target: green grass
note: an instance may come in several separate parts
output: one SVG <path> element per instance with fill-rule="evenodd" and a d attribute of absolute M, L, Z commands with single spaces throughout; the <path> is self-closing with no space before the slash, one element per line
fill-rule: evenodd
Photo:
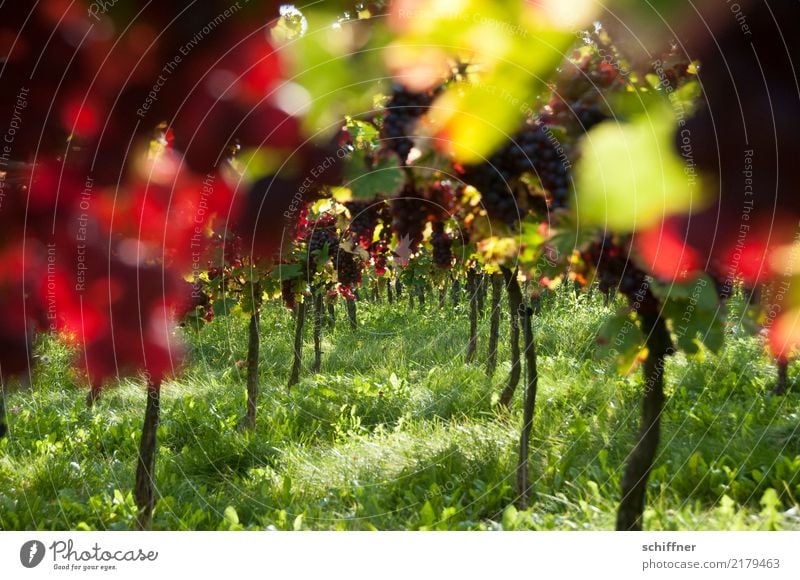
<path fill-rule="evenodd" d="M 248 435 L 236 429 L 245 404 L 243 359 L 246 351 L 246 320 L 236 317 L 220 318 L 197 334 L 188 335 L 191 363 L 181 376 L 163 386 L 154 529 L 613 529 L 621 470 L 637 430 L 641 389 L 639 373 L 621 378 L 595 357 L 594 336 L 610 312 L 595 298 L 563 291 L 549 297 L 535 324 L 541 378 L 532 455 L 533 504 L 530 510 L 517 512 L 513 487 L 521 393 L 511 416 L 495 413 L 493 404 L 510 367 L 501 363 L 493 382 L 486 379 L 482 364 L 463 364 L 468 327 L 466 305 L 442 310 L 430 302 L 425 311 L 361 302 L 359 331 L 350 332 L 340 305 L 336 331 L 325 337 L 322 373 L 305 376 L 289 395 L 285 387 L 291 361 L 292 317 L 282 306 L 269 305 L 263 315 L 258 428 Z M 781 398 L 768 395 L 775 370 L 757 338 L 746 337 L 732 324 L 724 351 L 690 360 L 678 355 L 667 363 L 668 399 L 662 430 L 662 443 L 650 483 L 645 527 L 652 529 L 800 529 L 800 419 L 797 393 Z M 136 511 L 130 492 L 145 399 L 141 381 L 127 380 L 108 389 L 93 410 L 85 408 L 83 385 L 69 369 L 69 351 L 56 340 L 45 336 L 36 347 L 41 362 L 31 388 L 8 394 L 10 436 L 0 442 L 0 529 L 132 529 Z M 485 356 L 488 316 L 481 321 L 480 356 Z M 507 341 L 503 339 L 500 361 L 508 359 Z M 313 356 L 308 335 L 305 361 Z"/>

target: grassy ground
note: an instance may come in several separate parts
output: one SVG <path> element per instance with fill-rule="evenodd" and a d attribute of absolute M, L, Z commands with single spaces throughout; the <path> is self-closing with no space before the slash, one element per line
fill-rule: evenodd
<path fill-rule="evenodd" d="M 638 425 L 641 382 L 638 373 L 622 378 L 593 357 L 596 331 L 610 312 L 595 298 L 561 292 L 550 298 L 535 323 L 541 377 L 532 455 L 533 508 L 519 513 L 514 507 L 513 474 L 521 415 L 518 396 L 511 416 L 493 412 L 493 404 L 510 366 L 501 364 L 493 382 L 486 379 L 482 364 L 464 365 L 462 352 L 467 342 L 467 305 L 441 310 L 429 302 L 426 311 L 360 302 L 360 329 L 351 333 L 341 305 L 334 333 L 325 337 L 322 373 L 305 377 L 290 395 L 284 389 L 290 365 L 292 316 L 280 306 L 270 304 L 262 317 L 261 394 L 257 431 L 246 435 L 235 429 L 245 405 L 246 319 L 232 316 L 219 319 L 190 338 L 192 362 L 181 377 L 163 386 L 154 529 L 612 529 L 622 467 Z M 800 529 L 800 419 L 797 393 L 781 398 L 767 395 L 776 372 L 757 339 L 746 337 L 733 325 L 723 352 L 690 361 L 679 355 L 668 362 L 668 397 L 661 446 L 648 493 L 647 529 Z M 10 436 L 0 442 L 0 529 L 131 529 L 136 510 L 130 493 L 145 399 L 141 382 L 125 381 L 106 392 L 94 409 L 86 409 L 81 383 L 69 370 L 69 353 L 55 340 L 45 337 L 38 346 L 39 369 L 32 388 L 8 395 Z M 480 354 L 485 355 L 488 315 L 481 323 Z M 505 339 L 500 360 L 509 357 Z M 306 361 L 313 356 L 308 335 Z"/>

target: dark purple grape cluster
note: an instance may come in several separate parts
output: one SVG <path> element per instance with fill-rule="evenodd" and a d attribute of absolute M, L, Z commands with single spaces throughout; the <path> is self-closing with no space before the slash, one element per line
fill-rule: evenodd
<path fill-rule="evenodd" d="M 353 254 L 340 249 L 335 256 L 335 265 L 337 273 L 338 282 L 345 287 L 351 287 L 356 286 L 362 282 L 362 262 Z"/>
<path fill-rule="evenodd" d="M 571 179 L 567 147 L 559 142 L 548 126 L 538 121 L 529 121 L 512 139 L 493 154 L 486 163 L 464 167 L 463 180 L 481 192 L 483 206 L 490 218 L 514 227 L 530 208 L 538 205 L 528 188 L 518 188 L 517 183 L 520 177 L 526 173 L 535 175 L 550 198 L 550 205 L 555 208 L 564 207 L 568 204 Z M 524 200 L 515 196 L 515 191 L 524 191 Z"/>
<path fill-rule="evenodd" d="M 376 222 L 382 225 L 379 235 L 379 239 L 373 242 L 368 249 L 376 274 L 381 275 L 385 274 L 387 270 L 388 258 L 391 253 L 390 245 L 392 234 L 392 213 L 389 204 L 382 203 L 377 206 Z"/>
<path fill-rule="evenodd" d="M 513 193 L 514 182 L 512 177 L 508 172 L 488 163 L 465 166 L 462 178 L 464 182 L 476 188 L 481 194 L 481 204 L 491 219 L 503 223 L 512 227 L 519 222 L 524 213 Z"/>
<path fill-rule="evenodd" d="M 630 253 L 624 246 L 615 242 L 609 235 L 594 241 L 582 252 L 582 259 L 586 265 L 596 268 L 599 290 L 605 294 L 614 289 L 627 297 L 629 301 L 638 310 L 659 308 L 658 301 L 652 293 L 648 276 L 645 271 L 636 265 L 631 258 Z"/>
<path fill-rule="evenodd" d="M 669 63 L 663 70 L 663 78 L 665 83 L 674 89 L 679 87 L 684 84 L 689 79 L 694 77 L 689 71 L 690 63 L 673 55 L 668 55 L 666 59 Z"/>
<path fill-rule="evenodd" d="M 241 236 L 234 234 L 225 239 L 222 247 L 223 263 L 235 268 L 242 266 L 243 248 L 243 240 Z"/>
<path fill-rule="evenodd" d="M 514 138 L 493 156 L 492 161 L 496 160 L 497 166 L 505 170 L 511 175 L 517 177 L 528 172 L 537 176 L 546 192 L 550 193 L 553 207 L 564 207 L 568 201 L 570 186 L 570 165 L 567 157 L 568 153 L 566 146 L 561 144 L 549 127 L 539 122 L 530 121 L 514 137 Z"/>
<path fill-rule="evenodd" d="M 570 140 L 581 135 L 608 117 L 605 101 L 607 92 L 624 86 L 624 77 L 617 66 L 602 58 L 599 51 L 567 62 L 556 84 L 553 97 L 538 119 L 529 119 L 520 130 L 484 164 L 465 167 L 464 180 L 481 192 L 484 207 L 491 218 L 514 227 L 529 210 L 541 211 L 541 196 L 533 196 L 527 188 L 517 188 L 516 183 L 523 174 L 530 174 L 537 177 L 549 199 L 549 208 L 567 207 L 571 187 L 570 158 L 571 152 L 568 144 L 560 141 L 554 128 L 563 128 Z"/>
<path fill-rule="evenodd" d="M 281 293 L 285 306 L 289 309 L 294 310 L 296 303 L 296 297 L 294 291 L 294 283 L 292 279 L 288 279 L 281 282 Z"/>
<path fill-rule="evenodd" d="M 309 254 L 315 255 L 322 251 L 326 245 L 328 248 L 329 254 L 335 252 L 338 246 L 338 236 L 334 230 L 318 228 L 314 230 L 309 240 L 308 247 Z"/>
<path fill-rule="evenodd" d="M 453 257 L 452 250 L 452 241 L 449 235 L 445 231 L 443 222 L 434 222 L 433 227 L 433 231 L 431 241 L 433 251 L 432 254 L 433 263 L 438 267 L 444 269 L 451 269 Z"/>
<path fill-rule="evenodd" d="M 334 216 L 326 214 L 315 220 L 308 221 L 303 234 L 307 242 L 308 272 L 309 276 L 315 272 L 318 266 L 317 262 L 320 255 L 327 249 L 327 257 L 335 256 L 339 250 L 339 237 Z"/>
<path fill-rule="evenodd" d="M 392 92 L 386 107 L 381 134 L 388 147 L 397 153 L 404 165 L 413 146 L 411 137 L 415 124 L 427 111 L 439 91 L 435 90 L 421 93 L 413 92 L 398 84 L 392 87 Z"/>
<path fill-rule="evenodd" d="M 377 204 L 372 201 L 359 201 L 347 201 L 345 205 L 351 216 L 351 221 L 348 230 L 355 240 L 365 248 L 369 248 L 378 222 L 379 214 L 382 204 Z"/>
<path fill-rule="evenodd" d="M 308 251 L 309 257 L 318 255 L 324 248 L 327 244 L 329 255 L 333 255 L 338 248 L 339 238 L 336 228 L 335 219 L 329 215 L 325 215 L 314 221 L 311 221 L 307 224 L 306 235 L 308 242 Z"/>
<path fill-rule="evenodd" d="M 376 274 L 381 275 L 385 274 L 387 270 L 388 257 L 390 253 L 389 246 L 386 242 L 380 240 L 373 243 L 370 248 L 370 255 Z"/>
<path fill-rule="evenodd" d="M 416 251 L 423 238 L 428 215 L 427 201 L 411 186 L 406 186 L 401 194 L 391 200 L 392 228 L 399 239 L 407 239 L 411 250 Z"/>
<path fill-rule="evenodd" d="M 448 180 L 441 180 L 433 183 L 427 189 L 427 198 L 430 202 L 429 207 L 429 213 L 432 219 L 436 221 L 442 221 L 446 220 L 455 212 L 456 206 L 456 196 L 461 193 L 455 185 Z"/>
<path fill-rule="evenodd" d="M 607 59 L 603 59 L 599 54 L 584 55 L 576 61 L 569 61 L 564 67 L 556 83 L 546 116 L 548 122 L 563 127 L 570 136 L 578 137 L 609 117 L 609 113 L 606 103 L 608 91 L 624 86 L 624 77 L 620 72 L 619 61 L 615 59 L 616 66 Z"/>

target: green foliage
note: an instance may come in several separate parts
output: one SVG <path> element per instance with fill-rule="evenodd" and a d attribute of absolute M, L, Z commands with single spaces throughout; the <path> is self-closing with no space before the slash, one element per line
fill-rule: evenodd
<path fill-rule="evenodd" d="M 405 174 L 396 155 L 384 155 L 375 159 L 369 156 L 362 150 L 356 150 L 349 156 L 345 169 L 345 178 L 344 185 L 349 188 L 355 198 L 372 199 L 378 195 L 389 196 L 393 195 L 401 189 L 405 182 Z"/>
<path fill-rule="evenodd" d="M 615 363 L 618 370 L 623 373 L 631 368 L 643 345 L 643 337 L 640 329 L 636 322 L 633 314 L 627 306 L 619 309 L 616 313 L 605 321 L 598 336 L 598 342 L 601 347 L 598 351 L 599 358 L 607 360 L 611 359 Z"/>
<path fill-rule="evenodd" d="M 300 276 L 304 273 L 304 268 L 302 263 L 291 263 L 289 264 L 280 264 L 270 272 L 269 277 L 275 280 L 281 281 L 296 278 Z"/>
<path fill-rule="evenodd" d="M 464 84 L 449 87 L 433 107 L 431 118 L 436 129 L 449 137 L 448 145 L 459 162 L 474 163 L 482 161 L 513 134 L 535 101 L 548 89 L 546 83 L 575 40 L 574 30 L 590 23 L 597 6 L 582 1 L 557 15 L 549 14 L 540 6 L 519 0 L 488 2 L 484 0 L 468 0 L 455 3 L 437 3 L 400 18 L 402 31 L 390 47 L 390 61 L 423 62 L 432 72 L 441 70 L 447 62 L 462 60 L 477 63 L 475 78 Z"/>
<path fill-rule="evenodd" d="M 339 129 L 341 120 L 354 111 L 367 111 L 372 109 L 372 101 L 379 87 L 371 80 L 382 76 L 381 47 L 387 43 L 388 36 L 379 19 L 368 21 L 342 18 L 334 8 L 312 9 L 302 12 L 308 23 L 308 32 L 290 40 L 285 44 L 281 54 L 286 56 L 294 73 L 293 80 L 309 92 L 308 106 L 303 121 L 307 133 L 319 138 L 332 135 Z"/>
<path fill-rule="evenodd" d="M 542 312 L 534 317 L 540 372 L 540 394 L 531 461 L 534 501 L 530 510 L 516 510 L 512 484 L 521 411 L 517 400 L 510 421 L 494 415 L 491 396 L 500 388 L 487 380 L 481 367 L 461 363 L 468 333 L 466 300 L 458 308 L 409 310 L 405 304 L 359 302 L 360 330 L 338 329 L 323 338 L 323 371 L 302 381 L 289 397 L 282 386 L 291 361 L 292 313 L 270 302 L 263 306 L 259 417 L 255 432 L 236 430 L 244 405 L 245 369 L 239 364 L 247 350 L 246 318 L 217 318 L 198 333 L 188 333 L 193 363 L 178 380 L 164 385 L 158 455 L 155 529 L 281 529 L 576 530 L 613 528 L 621 467 L 635 434 L 642 380 L 635 374 L 623 378 L 596 363 L 598 330 L 615 311 L 603 306 L 601 296 L 577 294 L 566 285 L 543 296 Z M 757 338 L 734 333 L 717 354 L 688 358 L 679 353 L 668 361 L 668 400 L 663 418 L 663 442 L 651 479 L 646 525 L 650 529 L 800 529 L 792 508 L 800 496 L 800 439 L 797 432 L 797 396 L 767 397 L 775 373 Z M 125 381 L 105 393 L 92 410 L 84 406 L 85 391 L 67 365 L 71 351 L 51 337 L 42 337 L 35 354 L 43 360 L 32 388 L 8 395 L 10 437 L 0 441 L 0 529 L 134 529 L 136 509 L 130 493 L 145 399 L 142 380 Z M 479 344 L 485 344 L 489 317 L 481 320 Z M 509 360 L 506 341 L 501 341 L 500 362 Z M 507 362 L 496 373 L 501 384 L 510 368 Z M 509 331 L 505 318 L 500 336 Z"/>
<path fill-rule="evenodd" d="M 672 215 L 686 213 L 702 204 L 702 195 L 696 179 L 688 174 L 672 143 L 676 122 L 674 114 L 666 104 L 658 103 L 645 109 L 627 122 L 610 122 L 602 123 L 590 131 L 581 142 L 581 157 L 575 168 L 576 192 L 575 206 L 582 222 L 587 225 L 603 226 L 619 233 L 625 233 L 645 229 Z"/>
<path fill-rule="evenodd" d="M 378 129 L 374 124 L 356 119 L 347 117 L 345 126 L 351 138 L 355 148 L 361 150 L 374 151 L 379 145 L 380 133 Z"/>
<path fill-rule="evenodd" d="M 723 311 L 716 292 L 714 283 L 708 276 L 704 275 L 690 282 L 682 284 L 652 284 L 653 291 L 664 303 L 663 316 L 671 322 L 678 347 L 688 354 L 699 353 L 699 345 L 703 345 L 712 352 L 717 352 L 722 348 L 725 331 Z"/>

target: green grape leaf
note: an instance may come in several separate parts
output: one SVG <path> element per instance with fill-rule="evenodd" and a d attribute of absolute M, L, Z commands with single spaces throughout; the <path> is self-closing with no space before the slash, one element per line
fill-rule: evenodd
<path fill-rule="evenodd" d="M 721 316 L 717 316 L 711 319 L 711 323 L 702 337 L 703 343 L 708 350 L 714 353 L 720 352 L 724 342 L 725 332 L 724 318 Z"/>
<path fill-rule="evenodd" d="M 237 301 L 229 297 L 224 297 L 214 301 L 212 305 L 212 309 L 215 317 L 228 315 L 238 303 Z"/>
<path fill-rule="evenodd" d="M 701 206 L 703 199 L 699 181 L 689 167 L 685 166 L 674 147 L 673 138 L 676 122 L 673 113 L 667 104 L 661 103 L 627 123 L 605 122 L 592 129 L 581 141 L 581 156 L 575 167 L 575 206 L 581 223 L 609 228 L 621 233 L 632 232 L 656 225 L 671 215 L 684 214 Z"/>
<path fill-rule="evenodd" d="M 370 150 L 376 147 L 379 142 L 380 133 L 376 126 L 371 123 L 348 117 L 346 121 L 346 128 L 354 144 L 357 149 L 365 149 Z"/>
<path fill-rule="evenodd" d="M 657 296 L 661 297 L 664 305 L 662 314 L 671 324 L 678 348 L 688 354 L 697 354 L 700 350 L 701 345 L 712 352 L 717 352 L 722 346 L 724 339 L 724 314 L 721 310 L 713 282 L 708 277 L 703 276 L 690 283 L 682 284 L 675 284 L 671 286 L 654 284 L 652 288 Z"/>
<path fill-rule="evenodd" d="M 375 160 L 375 163 L 370 164 L 365 151 L 357 150 L 349 156 L 345 165 L 345 186 L 349 187 L 352 192 L 354 198 L 371 199 L 379 195 L 390 196 L 400 191 L 405 183 L 405 174 L 400 165 L 399 159 L 394 155 L 381 156 Z"/>
<path fill-rule="evenodd" d="M 383 75 L 382 50 L 370 50 L 369 47 L 379 48 L 390 39 L 380 21 L 370 28 L 365 22 L 340 20 L 338 14 L 322 9 L 304 10 L 310 32 L 299 37 L 286 44 L 282 52 L 292 73 L 288 76 L 308 94 L 302 103 L 306 106 L 298 112 L 302 114 L 303 126 L 306 133 L 317 136 L 321 141 L 329 137 L 341 127 L 340 122 L 350 111 L 372 111 L 373 98 L 378 89 L 377 83 L 370 81 Z M 362 39 L 368 39 L 369 45 L 363 45 Z"/>
<path fill-rule="evenodd" d="M 261 296 L 254 295 L 255 283 L 247 282 L 242 287 L 239 305 L 242 311 L 246 314 L 251 314 L 257 307 L 256 301 L 259 305 L 261 301 Z"/>
<path fill-rule="evenodd" d="M 600 331 L 597 339 L 600 346 L 598 355 L 604 359 L 610 358 L 614 361 L 618 371 L 624 373 L 630 369 L 637 357 L 642 347 L 643 337 L 640 329 L 628 308 L 622 308 L 613 316 L 605 321 Z"/>
<path fill-rule="evenodd" d="M 655 280 L 651 282 L 650 287 L 654 295 L 663 301 L 671 299 L 676 300 L 684 300 L 692 302 L 699 308 L 704 310 L 713 311 L 717 309 L 719 302 L 718 297 L 713 280 L 708 275 L 704 274 L 690 281 L 681 283 L 667 283 Z"/>
<path fill-rule="evenodd" d="M 292 264 L 279 264 L 275 269 L 270 272 L 270 277 L 278 281 L 282 281 L 298 277 L 305 271 L 302 265 L 298 263 L 294 263 Z"/>
<path fill-rule="evenodd" d="M 330 248 L 328 243 L 326 242 L 322 248 L 322 249 L 317 252 L 316 259 L 316 267 L 317 271 L 322 271 L 325 267 L 328 261 L 329 257 Z"/>
<path fill-rule="evenodd" d="M 186 327 L 198 331 L 206 324 L 205 315 L 205 311 L 203 307 L 198 306 L 188 313 L 186 315 L 183 320 Z"/>

